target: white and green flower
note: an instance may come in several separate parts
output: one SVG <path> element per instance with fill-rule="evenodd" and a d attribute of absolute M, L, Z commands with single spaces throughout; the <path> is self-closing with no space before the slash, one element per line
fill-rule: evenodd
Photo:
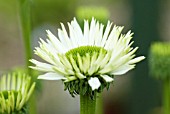
<path fill-rule="evenodd" d="M 93 17 L 90 24 L 87 19 L 84 22 L 84 26 L 83 31 L 80 27 L 78 23 L 74 17 L 74 20 L 69 23 L 68 22 L 69 34 L 67 32 L 65 27 L 61 22 L 61 29 L 58 29 L 58 37 L 54 35 L 47 29 L 47 35 L 49 39 L 45 41 L 41 39 L 39 43 L 40 47 L 35 47 L 35 54 L 37 55 L 48 63 L 38 61 L 34 59 L 29 60 L 36 65 L 30 67 L 40 71 L 47 72 L 44 74 L 39 76 L 38 79 L 53 80 L 63 80 L 65 84 L 66 89 L 74 93 L 79 94 L 82 88 L 86 86 L 90 86 L 92 91 L 98 90 L 108 86 L 108 84 L 114 80 L 113 75 L 120 75 L 124 74 L 135 67 L 135 64 L 145 58 L 144 56 L 136 57 L 134 53 L 137 51 L 138 47 L 134 48 L 132 47 L 133 41 L 131 41 L 133 33 L 130 31 L 125 34 L 121 34 L 123 27 L 114 25 L 112 28 L 112 23 L 108 22 L 106 27 L 102 24 L 96 21 Z M 89 90 L 89 88 L 81 91 L 85 92 Z M 78 84 L 78 86 L 75 85 Z"/>
<path fill-rule="evenodd" d="M 14 73 L 12 74 L 4 75 L 0 77 L 0 114 L 25 114 L 27 113 L 26 104 L 30 97 L 35 87 L 35 82 L 33 83 L 31 83 L 31 77 L 28 76 L 24 74 L 18 73 L 19 74 Z"/>

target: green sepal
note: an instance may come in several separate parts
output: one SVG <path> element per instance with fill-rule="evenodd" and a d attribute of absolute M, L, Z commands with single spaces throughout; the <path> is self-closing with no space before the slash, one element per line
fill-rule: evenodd
<path fill-rule="evenodd" d="M 97 75 L 95 76 L 91 76 L 93 77 L 97 77 L 99 80 L 101 84 L 101 85 L 98 89 L 93 91 L 88 83 L 88 79 L 89 81 L 90 77 L 88 77 L 84 79 L 79 79 L 68 82 L 64 82 L 64 86 L 65 84 L 64 89 L 65 91 L 68 90 L 72 97 L 75 97 L 75 95 L 82 95 L 89 94 L 92 99 L 93 99 L 94 95 L 98 93 L 100 93 L 106 88 L 108 90 L 110 86 L 110 84 L 114 83 L 112 82 L 107 82 L 101 77 Z M 113 78 L 115 77 L 112 75 L 108 75 Z"/>

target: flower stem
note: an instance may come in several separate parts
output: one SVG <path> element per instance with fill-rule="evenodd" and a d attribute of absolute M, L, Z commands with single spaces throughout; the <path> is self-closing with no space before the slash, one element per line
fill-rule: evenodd
<path fill-rule="evenodd" d="M 169 78 L 163 82 L 163 86 L 164 88 L 163 93 L 164 91 L 163 100 L 164 110 L 164 114 L 170 114 L 170 78 Z"/>
<path fill-rule="evenodd" d="M 32 65 L 30 61 L 29 61 L 32 57 L 31 41 L 31 0 L 20 0 L 18 1 L 19 3 L 19 11 L 20 21 L 22 33 L 22 36 L 25 48 L 25 61 L 27 73 L 31 76 L 32 76 L 33 81 L 34 80 L 33 76 L 32 69 L 30 69 L 27 67 Z M 36 95 L 34 94 L 33 94 L 31 99 L 30 100 L 30 108 L 29 110 L 30 114 L 36 114 L 36 104 L 35 99 Z"/>
<path fill-rule="evenodd" d="M 90 95 L 88 94 L 84 94 L 86 95 L 80 95 L 80 114 L 95 114 L 96 104 L 96 96 L 95 94 L 94 99 L 91 99 Z"/>
<path fill-rule="evenodd" d="M 98 93 L 97 95 L 96 102 L 96 114 L 103 114 L 103 97 L 102 93 Z"/>
<path fill-rule="evenodd" d="M 30 0 L 19 0 L 19 12 L 21 27 L 23 39 L 25 48 L 25 61 L 28 74 L 30 75 L 32 74 L 31 71 L 32 73 L 31 69 L 28 68 L 28 66 L 31 66 L 31 62 L 29 62 L 29 58 L 30 59 L 32 58 L 31 43 L 31 11 L 30 4 Z"/>

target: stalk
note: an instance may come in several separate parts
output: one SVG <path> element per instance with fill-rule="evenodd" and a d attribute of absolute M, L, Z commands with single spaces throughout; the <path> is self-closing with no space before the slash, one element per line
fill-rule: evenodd
<path fill-rule="evenodd" d="M 163 100 L 164 110 L 164 114 L 170 114 L 170 79 L 169 78 L 166 80 L 164 80 L 163 87 L 164 88 L 163 91 L 164 95 L 163 96 Z"/>
<path fill-rule="evenodd" d="M 30 5 L 31 1 L 29 0 L 18 0 L 19 2 L 19 12 L 20 20 L 22 35 L 25 51 L 25 61 L 27 73 L 31 76 L 32 76 L 33 81 L 34 80 L 33 73 L 32 74 L 32 69 L 30 69 L 27 67 L 32 65 L 30 61 L 29 61 L 32 57 L 31 41 L 31 3 Z M 30 100 L 29 109 L 30 107 L 29 112 L 31 114 L 36 114 L 36 96 L 37 95 L 33 94 Z"/>
<path fill-rule="evenodd" d="M 95 114 L 96 104 L 96 96 L 95 94 L 94 99 L 91 99 L 90 95 L 88 94 L 84 94 L 86 95 L 80 95 L 80 114 Z"/>
<path fill-rule="evenodd" d="M 98 93 L 97 95 L 96 102 L 97 103 L 96 106 L 96 113 L 94 114 L 103 114 L 104 110 L 103 112 L 103 94 L 102 93 Z"/>
<path fill-rule="evenodd" d="M 23 39 L 24 44 L 25 48 L 25 60 L 27 71 L 30 76 L 32 75 L 32 73 L 31 69 L 28 68 L 28 66 L 31 66 L 31 62 L 28 62 L 30 61 L 28 60 L 32 58 L 31 43 L 31 11 L 30 4 L 30 0 L 19 0 L 19 12 L 21 27 Z"/>

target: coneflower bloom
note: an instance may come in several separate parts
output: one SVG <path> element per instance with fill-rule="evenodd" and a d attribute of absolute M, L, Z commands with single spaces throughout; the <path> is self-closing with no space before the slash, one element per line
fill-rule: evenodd
<path fill-rule="evenodd" d="M 61 29 L 58 29 L 58 37 L 53 34 L 47 29 L 47 35 L 49 39 L 45 41 L 41 39 L 39 43 L 40 47 L 35 47 L 35 54 L 42 58 L 47 63 L 38 61 L 34 59 L 29 60 L 36 65 L 30 67 L 40 71 L 47 72 L 44 74 L 39 76 L 38 79 L 53 80 L 60 80 L 64 81 L 65 87 L 72 95 L 77 94 L 84 94 L 87 92 L 92 93 L 96 92 L 100 92 L 106 87 L 108 88 L 110 83 L 114 81 L 114 75 L 120 75 L 124 74 L 135 67 L 135 64 L 145 58 L 144 56 L 136 57 L 134 53 L 137 51 L 138 47 L 134 48 L 132 47 L 133 41 L 131 42 L 132 37 L 133 33 L 130 31 L 125 34 L 120 34 L 124 27 L 114 25 L 112 28 L 112 23 L 108 22 L 106 27 L 102 24 L 97 21 L 93 18 L 90 23 L 86 19 L 84 22 L 84 29 L 82 30 L 79 25 L 75 18 L 68 24 L 69 32 L 68 34 L 65 27 L 61 22 Z"/>
<path fill-rule="evenodd" d="M 28 109 L 27 109 L 26 105 L 35 87 L 35 82 L 33 83 L 31 83 L 31 77 L 28 76 L 24 74 L 18 73 L 14 73 L 12 74 L 4 75 L 0 77 L 0 114 L 27 114 Z"/>

